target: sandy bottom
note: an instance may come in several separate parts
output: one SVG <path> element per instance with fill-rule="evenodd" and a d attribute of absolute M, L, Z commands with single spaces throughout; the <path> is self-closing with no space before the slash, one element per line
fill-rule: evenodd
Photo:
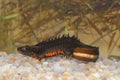
<path fill-rule="evenodd" d="M 57 57 L 53 57 L 45 59 L 43 59 L 40 61 L 39 61 L 36 59 L 26 56 L 19 54 L 12 54 L 8 55 L 4 52 L 0 52 L 0 80 L 120 80 L 120 61 L 116 61 L 115 59 L 111 60 L 106 58 L 101 57 L 96 61 L 98 62 L 85 62 L 74 59 L 70 59 L 62 58 L 58 56 Z"/>

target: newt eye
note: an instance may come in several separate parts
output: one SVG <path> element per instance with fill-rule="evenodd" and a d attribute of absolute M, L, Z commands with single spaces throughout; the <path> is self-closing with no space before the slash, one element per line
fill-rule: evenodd
<path fill-rule="evenodd" d="M 26 51 L 28 49 L 24 47 L 20 49 L 23 51 Z"/>
<path fill-rule="evenodd" d="M 25 46 L 21 49 L 25 51 L 27 50 L 30 50 L 30 47 L 29 46 Z"/>

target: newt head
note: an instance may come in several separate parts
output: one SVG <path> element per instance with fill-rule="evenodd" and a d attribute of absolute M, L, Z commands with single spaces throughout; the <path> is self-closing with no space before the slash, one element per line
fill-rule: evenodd
<path fill-rule="evenodd" d="M 17 51 L 24 55 L 31 56 L 35 53 L 37 53 L 38 49 L 37 46 L 31 46 L 25 45 L 27 46 L 22 46 L 17 48 Z"/>

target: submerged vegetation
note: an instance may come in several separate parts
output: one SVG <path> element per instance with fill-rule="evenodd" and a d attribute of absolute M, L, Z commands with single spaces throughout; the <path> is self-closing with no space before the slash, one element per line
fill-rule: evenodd
<path fill-rule="evenodd" d="M 62 34 L 69 34 L 67 33 L 73 34 L 69 32 L 72 31 L 78 38 L 80 33 L 83 33 L 87 35 L 94 35 L 92 36 L 99 35 L 91 43 L 91 45 L 93 45 L 102 39 L 108 45 L 108 49 L 110 52 L 115 48 L 113 47 L 118 46 L 119 49 L 120 47 L 120 0 L 0 0 L 0 50 L 5 50 L 9 52 L 9 53 L 13 51 L 17 47 L 23 44 L 31 44 L 53 36 L 56 36 Z"/>

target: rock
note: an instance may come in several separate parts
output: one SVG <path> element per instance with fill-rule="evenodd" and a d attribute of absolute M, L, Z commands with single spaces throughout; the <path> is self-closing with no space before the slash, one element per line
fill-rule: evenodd
<path fill-rule="evenodd" d="M 59 73 L 61 73 L 65 71 L 65 69 L 62 65 L 61 67 L 59 63 L 57 63 L 53 65 L 53 71 Z"/>

